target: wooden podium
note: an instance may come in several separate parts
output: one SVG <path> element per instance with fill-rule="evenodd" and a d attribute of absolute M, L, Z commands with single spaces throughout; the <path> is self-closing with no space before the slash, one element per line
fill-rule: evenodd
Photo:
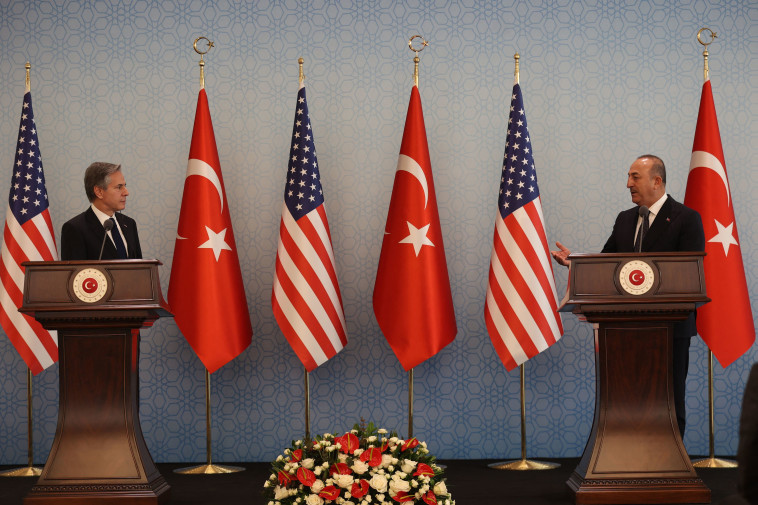
<path fill-rule="evenodd" d="M 674 322 L 684 320 L 698 306 L 711 300 L 706 296 L 702 253 L 640 253 L 636 254 L 571 254 L 569 291 L 560 311 L 576 313 L 583 320 L 594 323 L 596 363 L 596 403 L 592 429 L 582 459 L 567 483 L 574 494 L 576 504 L 683 503 L 710 503 L 710 491 L 698 477 L 687 454 L 678 430 L 673 397 L 672 356 Z"/>
<path fill-rule="evenodd" d="M 139 420 L 138 379 L 139 329 L 151 326 L 158 317 L 171 315 L 161 305 L 162 299 L 157 268 L 161 263 L 156 260 L 26 262 L 22 312 L 31 315 L 48 330 L 58 330 L 60 390 L 58 424 L 52 448 L 39 480 L 24 499 L 24 505 L 52 504 L 117 505 L 158 504 L 168 502 L 170 488 L 156 468 L 143 438 Z"/>

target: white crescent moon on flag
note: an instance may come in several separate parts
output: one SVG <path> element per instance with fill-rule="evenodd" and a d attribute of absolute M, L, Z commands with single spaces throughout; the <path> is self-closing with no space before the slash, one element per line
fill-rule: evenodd
<path fill-rule="evenodd" d="M 692 154 L 690 166 L 689 170 L 691 171 L 695 168 L 702 167 L 713 170 L 722 179 L 727 198 L 727 206 L 729 206 L 730 198 L 730 193 L 726 173 L 724 168 L 720 160 L 710 153 L 703 151 L 694 151 Z"/>
<path fill-rule="evenodd" d="M 424 192 L 425 200 L 424 208 L 426 208 L 428 200 L 428 186 L 425 174 L 419 164 L 412 158 L 406 155 L 400 154 L 398 160 L 397 171 L 406 171 L 415 177 L 421 185 Z"/>
<path fill-rule="evenodd" d="M 215 187 L 219 195 L 221 211 L 223 211 L 223 192 L 220 181 L 214 169 L 204 161 L 196 159 L 189 159 L 186 177 L 188 178 L 191 176 L 195 175 L 203 177 L 210 181 Z"/>

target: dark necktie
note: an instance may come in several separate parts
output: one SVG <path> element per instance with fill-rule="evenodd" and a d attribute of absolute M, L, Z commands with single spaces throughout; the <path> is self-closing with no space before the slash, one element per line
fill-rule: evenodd
<path fill-rule="evenodd" d="M 642 223 L 639 231 L 638 231 L 634 246 L 634 252 L 642 252 L 642 242 L 643 236 L 647 236 L 649 229 L 649 212 L 644 215 Z"/>
<path fill-rule="evenodd" d="M 121 236 L 118 226 L 117 226 L 114 218 L 109 218 L 113 223 L 113 227 L 111 231 L 111 235 L 114 243 L 116 247 L 118 255 L 118 259 L 127 259 L 127 255 L 126 248 Z"/>

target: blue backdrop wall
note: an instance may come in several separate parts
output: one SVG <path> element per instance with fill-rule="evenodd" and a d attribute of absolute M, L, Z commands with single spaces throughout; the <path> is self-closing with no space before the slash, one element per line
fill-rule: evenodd
<path fill-rule="evenodd" d="M 297 86 L 297 57 L 305 57 L 309 103 L 349 332 L 347 349 L 311 374 L 313 432 L 344 430 L 362 418 L 406 432 L 407 378 L 378 328 L 371 306 L 371 296 L 410 89 L 413 57 L 406 44 L 411 34 L 423 34 L 431 44 L 421 55 L 420 84 L 459 332 L 454 343 L 416 369 L 415 432 L 441 458 L 510 458 L 519 456 L 519 372 L 506 373 L 496 356 L 485 329 L 483 311 L 515 52 L 521 53 L 521 79 L 550 242 L 560 240 L 577 251 L 599 251 L 618 211 L 631 206 L 624 177 L 636 154 L 659 153 L 669 165 L 669 194 L 683 199 L 702 82 L 702 48 L 694 38 L 699 27 L 710 26 L 720 36 L 711 47 L 712 80 L 754 314 L 758 314 L 757 176 L 755 150 L 758 140 L 758 4 L 750 0 L 548 1 L 255 1 L 6 0 L 0 3 L 0 168 L 0 192 L 10 180 L 24 85 L 24 62 L 32 62 L 32 93 L 55 230 L 87 206 L 81 180 L 84 168 L 95 159 L 122 162 L 131 193 L 126 212 L 139 222 L 144 255 L 163 260 L 161 285 L 167 290 L 200 75 L 192 41 L 202 34 L 217 44 L 207 56 L 206 84 L 254 330 L 253 344 L 237 359 L 213 375 L 213 456 L 219 461 L 262 461 L 274 458 L 289 441 L 304 435 L 303 369 L 274 322 L 270 301 L 281 205 Z M 171 319 L 143 332 L 140 369 L 142 429 L 156 461 L 199 461 L 205 459 L 204 370 Z M 530 457 L 575 457 L 581 454 L 590 429 L 594 406 L 594 360 L 591 327 L 568 315 L 563 340 L 527 364 L 527 438 Z M 26 462 L 25 367 L 3 333 L 0 342 L 0 465 Z M 749 368 L 758 356 L 755 347 L 726 370 L 715 365 L 716 452 L 735 454 L 742 392 Z M 699 338 L 693 340 L 687 401 L 689 428 L 684 442 L 691 454 L 707 453 L 707 350 Z M 57 364 L 34 378 L 35 449 L 37 462 L 45 461 L 56 428 Z M 560 293 L 566 286 L 566 270 L 555 271 Z"/>

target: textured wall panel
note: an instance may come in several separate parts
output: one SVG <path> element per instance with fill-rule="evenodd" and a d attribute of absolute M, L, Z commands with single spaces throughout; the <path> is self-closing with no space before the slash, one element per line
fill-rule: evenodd
<path fill-rule="evenodd" d="M 9 183 L 24 84 L 24 62 L 31 60 L 35 111 L 55 228 L 86 207 L 81 174 L 90 161 L 120 161 L 131 191 L 126 212 L 139 222 L 144 255 L 162 259 L 162 287 L 167 289 L 198 88 L 198 59 L 190 44 L 202 34 L 217 43 L 207 57 L 206 84 L 255 335 L 247 352 L 212 376 L 214 460 L 261 461 L 274 458 L 289 441 L 303 435 L 303 369 L 277 327 L 269 307 L 282 197 L 297 86 L 297 57 L 304 56 L 310 109 L 347 320 L 349 344 L 343 352 L 311 374 L 312 431 L 342 431 L 363 417 L 390 429 L 407 430 L 407 377 L 378 329 L 371 306 L 371 296 L 411 84 L 412 58 L 406 39 L 419 32 L 432 43 L 421 55 L 420 86 L 459 332 L 455 342 L 416 369 L 415 432 L 441 458 L 514 458 L 520 454 L 518 372 L 505 373 L 484 330 L 483 309 L 513 71 L 513 52 L 521 53 L 521 78 L 550 243 L 558 239 L 577 251 L 599 251 L 618 211 L 631 206 L 625 184 L 626 169 L 638 153 L 658 152 L 669 166 L 669 193 L 682 201 L 702 82 L 702 50 L 694 35 L 704 25 L 720 34 L 711 48 L 712 80 L 754 312 L 758 313 L 757 195 L 758 95 L 758 4 L 747 0 L 693 1 L 360 1 L 144 1 L 8 0 L 0 3 L 0 169 L 0 192 Z M 140 367 L 142 428 L 152 455 L 159 462 L 205 460 L 204 371 L 171 319 L 143 332 Z M 579 457 L 589 434 L 594 406 L 594 359 L 591 327 L 568 316 L 562 341 L 527 364 L 527 440 L 530 457 Z M 4 334 L 0 337 L 0 465 L 26 462 L 25 368 Z M 741 398 L 749 367 L 758 357 L 756 347 L 726 370 L 715 368 L 717 454 L 735 454 Z M 691 454 L 707 453 L 707 348 L 696 338 L 691 349 L 686 446 Z M 57 412 L 57 369 L 57 365 L 35 377 L 35 460 L 44 462 L 54 435 Z M 560 292 L 566 286 L 566 270 L 555 270 Z"/>

